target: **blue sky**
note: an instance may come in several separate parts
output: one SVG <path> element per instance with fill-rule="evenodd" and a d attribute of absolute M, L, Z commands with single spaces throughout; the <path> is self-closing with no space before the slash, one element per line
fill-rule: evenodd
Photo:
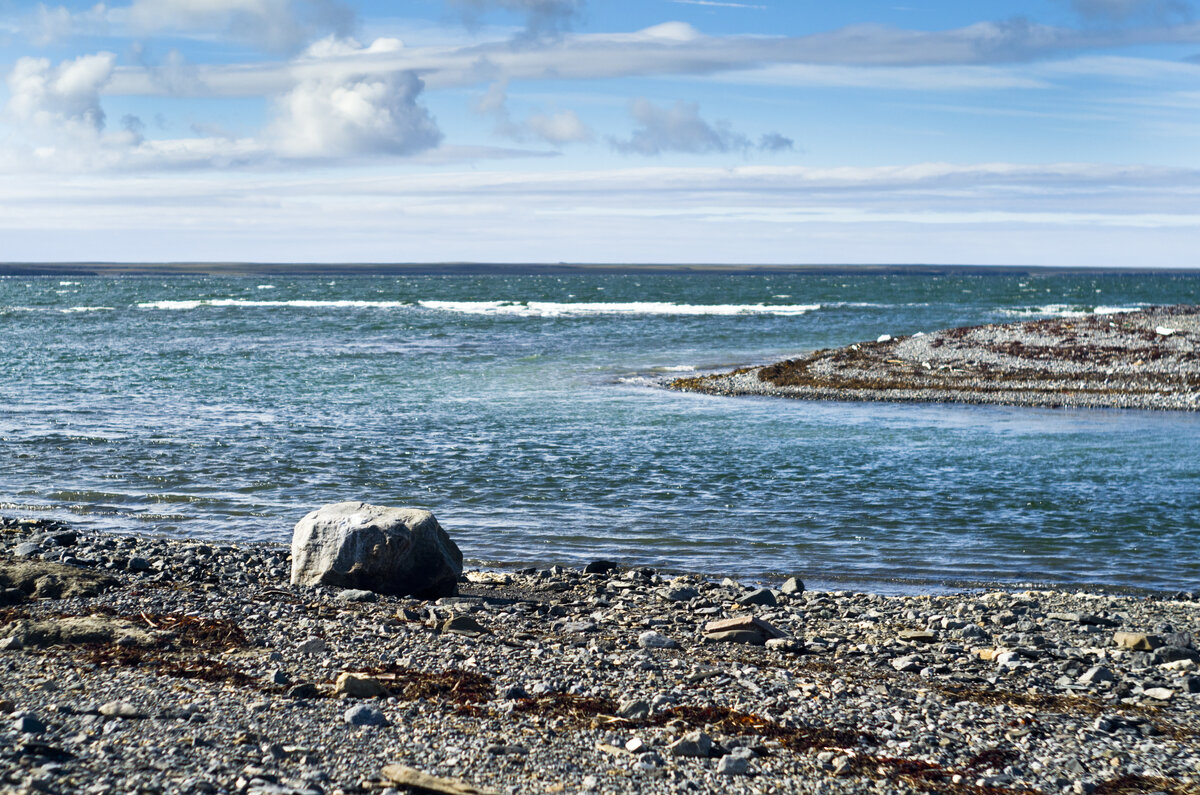
<path fill-rule="evenodd" d="M 0 2 L 0 260 L 165 261 L 919 263 L 1196 267 L 1200 260 L 1200 14 L 1188 0 L 1044 0 L 1040 2 L 859 2 L 659 0 L 602 3 L 597 0 L 114 0 L 105 4 Z"/>

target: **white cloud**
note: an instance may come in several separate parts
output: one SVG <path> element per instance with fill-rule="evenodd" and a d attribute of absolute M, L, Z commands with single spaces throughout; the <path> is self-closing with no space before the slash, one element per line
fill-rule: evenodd
<path fill-rule="evenodd" d="M 589 141 L 593 138 L 593 134 L 574 111 L 569 110 L 548 114 L 533 114 L 527 119 L 526 124 L 530 131 L 543 140 L 553 144 L 563 144 Z"/>
<path fill-rule="evenodd" d="M 303 80 L 278 101 L 278 117 L 267 133 L 278 142 L 279 151 L 285 156 L 308 158 L 336 158 L 375 154 L 407 155 L 435 147 L 443 136 L 428 111 L 416 102 L 424 84 L 416 74 L 410 71 L 387 75 L 359 76 L 346 79 L 328 78 L 312 78 Z"/>
<path fill-rule="evenodd" d="M 964 165 L 928 163 L 901 167 L 816 169 L 795 167 L 687 168 L 656 167 L 564 172 L 442 170 L 435 174 L 373 168 L 368 172 L 295 176 L 242 172 L 218 181 L 207 175 L 50 176 L 41 180 L 0 180 L 0 232 L 13 259 L 126 260 L 178 259 L 181 249 L 196 260 L 333 261 L 526 261 L 798 263 L 811 262 L 914 262 L 1160 266 L 1198 265 L 1200 214 L 1190 210 L 1200 189 L 1200 171 L 1075 164 L 1036 166 L 1003 163 Z M 570 208 L 570 224 L 562 223 L 564 208 Z"/>
<path fill-rule="evenodd" d="M 534 113 L 522 122 L 513 119 L 507 106 L 507 81 L 501 81 L 492 84 L 484 95 L 476 102 L 475 109 L 479 114 L 494 116 L 496 133 L 519 141 L 526 141 L 532 138 L 558 146 L 589 141 L 594 138 L 594 134 L 574 111 L 569 110 L 549 113 Z"/>
<path fill-rule="evenodd" d="M 644 98 L 639 98 L 630 103 L 630 114 L 639 125 L 628 140 L 610 138 L 609 143 L 620 153 L 653 156 L 672 151 L 698 154 L 718 152 L 746 151 L 755 146 L 747 136 L 734 130 L 728 122 L 720 121 L 711 124 L 700 117 L 698 104 L 679 101 L 669 108 L 661 107 Z M 761 136 L 757 149 L 777 152 L 793 148 L 795 142 L 781 134 L 773 132 Z"/>
<path fill-rule="evenodd" d="M 645 98 L 640 98 L 631 103 L 630 114 L 639 126 L 628 140 L 611 139 L 611 143 L 617 151 L 628 154 L 657 155 L 669 151 L 696 153 L 721 152 L 747 148 L 750 140 L 743 135 L 733 131 L 727 122 L 709 123 L 700 118 L 698 103 L 676 102 L 672 108 L 659 107 Z"/>
<path fill-rule="evenodd" d="M 100 90 L 112 76 L 115 58 L 111 52 L 77 57 L 54 67 L 48 59 L 25 57 L 17 61 L 7 80 L 10 95 L 4 114 L 26 129 L 40 136 L 51 134 L 57 137 L 98 136 L 105 128 L 105 113 L 100 104 Z"/>

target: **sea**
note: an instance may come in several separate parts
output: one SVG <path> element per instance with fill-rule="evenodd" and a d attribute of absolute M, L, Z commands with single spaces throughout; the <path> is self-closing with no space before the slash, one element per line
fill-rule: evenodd
<path fill-rule="evenodd" d="M 1030 587 L 1166 592 L 1200 588 L 1200 415 L 1188 413 L 730 398 L 672 392 L 661 385 L 670 378 L 775 361 L 822 348 L 955 326 L 1122 312 L 1154 304 L 1200 303 L 1200 273 L 908 271 L 534 273 L 507 268 L 472 274 L 204 276 L 8 276 L 0 280 L 0 515 L 58 518 L 80 528 L 228 542 L 287 542 L 298 519 L 321 504 L 346 500 L 431 509 L 474 567 L 579 566 L 595 559 L 765 584 L 796 575 L 814 589 L 907 593 Z"/>

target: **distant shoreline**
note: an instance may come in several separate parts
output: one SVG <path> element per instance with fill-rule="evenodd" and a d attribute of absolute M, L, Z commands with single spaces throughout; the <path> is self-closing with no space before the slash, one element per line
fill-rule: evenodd
<path fill-rule="evenodd" d="M 727 373 L 677 379 L 668 385 L 673 390 L 723 396 L 760 396 L 810 400 L 965 403 L 1060 408 L 1114 408 L 1200 412 L 1200 363 L 1195 344 L 1200 335 L 1200 307 L 1187 305 L 994 325 L 963 327 L 895 338 L 890 335 L 765 366 L 746 368 Z"/>
<path fill-rule="evenodd" d="M 659 274 L 733 274 L 756 275 L 785 274 L 838 275 L 994 275 L 1007 276 L 1071 274 L 1120 275 L 1200 275 L 1200 268 L 1077 267 L 1022 265 L 833 264 L 799 265 L 694 263 L 655 264 L 651 263 L 491 263 L 469 262 L 421 263 L 303 263 L 177 262 L 173 263 L 129 262 L 0 262 L 0 277 L 59 276 L 207 276 L 230 277 L 275 276 L 504 275 Z"/>

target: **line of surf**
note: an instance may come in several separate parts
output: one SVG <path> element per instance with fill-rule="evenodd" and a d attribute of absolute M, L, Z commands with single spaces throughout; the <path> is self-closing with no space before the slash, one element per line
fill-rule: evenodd
<path fill-rule="evenodd" d="M 472 315 L 531 317 L 563 317 L 597 315 L 660 315 L 723 316 L 756 314 L 779 315 L 800 315 L 821 309 L 821 304 L 788 305 L 742 304 L 698 305 L 667 302 L 588 302 L 446 301 L 424 300 L 418 302 L 421 307 L 432 310 Z"/>

